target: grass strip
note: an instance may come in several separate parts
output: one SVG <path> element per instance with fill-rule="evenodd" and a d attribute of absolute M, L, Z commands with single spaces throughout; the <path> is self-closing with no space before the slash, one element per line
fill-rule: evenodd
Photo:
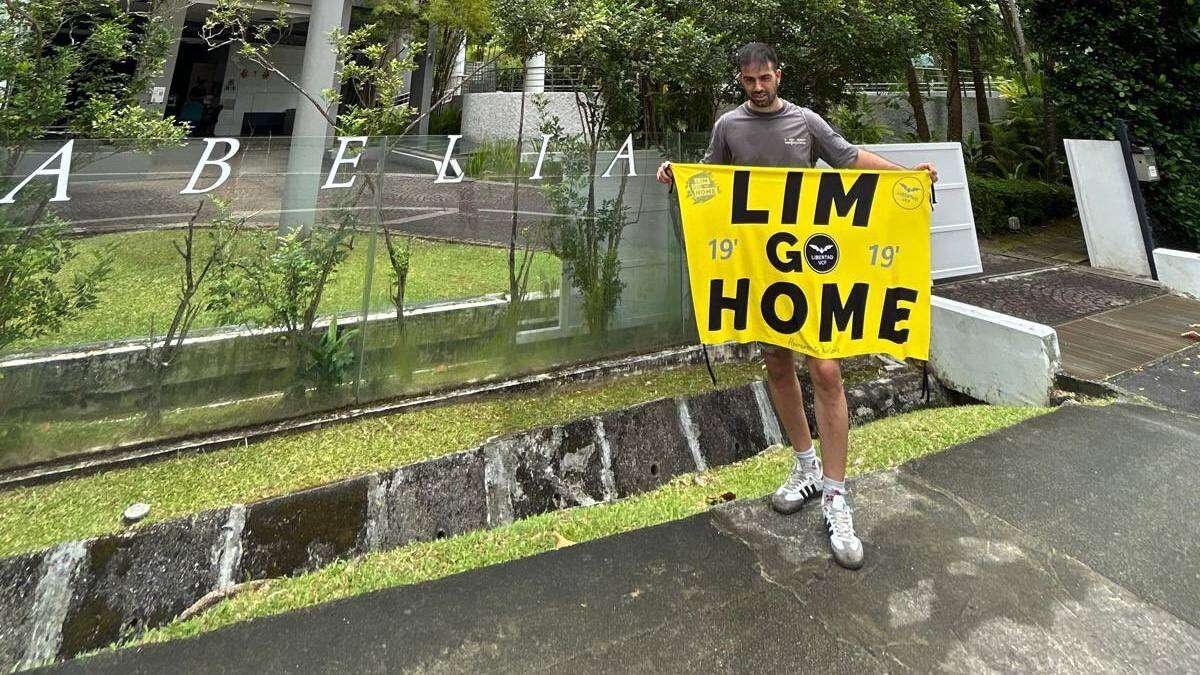
<path fill-rule="evenodd" d="M 182 516 L 193 512 L 276 496 L 374 471 L 401 466 L 474 447 L 491 436 L 553 424 L 666 397 L 690 395 L 712 389 L 704 366 L 691 366 L 537 390 L 519 395 L 506 395 L 351 422 L 309 432 L 276 437 L 249 445 L 178 457 L 141 466 L 0 493 L 0 557 L 119 530 L 122 511 L 131 503 L 144 502 L 153 507 L 146 523 Z M 722 389 L 761 379 L 761 365 L 735 363 L 715 366 Z M 848 385 L 876 373 L 846 371 Z"/>
<path fill-rule="evenodd" d="M 494 530 L 476 531 L 448 539 L 419 543 L 336 563 L 307 575 L 270 580 L 263 586 L 224 601 L 194 618 L 149 631 L 130 644 L 144 644 L 188 637 L 235 623 L 395 586 L 417 583 L 553 550 L 557 534 L 577 543 L 690 516 L 708 509 L 708 497 L 732 492 L 740 499 L 762 497 L 775 489 L 791 468 L 791 452 L 784 450 L 767 452 L 740 463 L 710 470 L 698 481 L 695 473 L 679 477 L 657 490 L 613 503 L 541 514 Z M 969 406 L 923 410 L 877 421 L 851 431 L 851 475 L 889 468 L 1049 412 L 1047 408 Z"/>
<path fill-rule="evenodd" d="M 52 334 L 11 345 L 8 352 L 147 336 L 152 328 L 161 336 L 173 316 L 179 288 L 182 263 L 172 244 L 184 235 L 179 231 L 153 231 L 101 235 L 78 240 L 75 245 L 79 255 L 60 272 L 60 280 L 69 283 L 75 273 L 90 264 L 94 253 L 111 246 L 115 253 L 113 273 L 101 290 L 98 305 Z M 422 240 L 413 240 L 405 300 L 410 303 L 468 298 L 508 290 L 507 250 L 503 248 Z M 360 312 L 367 266 L 365 236 L 360 234 L 347 260 L 341 264 L 325 290 L 320 307 L 320 314 Z M 375 258 L 371 305 L 374 311 L 391 309 L 388 295 L 393 274 L 381 244 Z M 547 284 L 556 288 L 561 277 L 561 261 L 547 253 L 535 253 L 530 288 L 537 291 Z M 201 311 L 193 327 L 197 329 L 218 325 L 213 312 Z M 203 231 L 196 238 L 197 256 L 202 258 L 210 249 L 210 242 Z"/>

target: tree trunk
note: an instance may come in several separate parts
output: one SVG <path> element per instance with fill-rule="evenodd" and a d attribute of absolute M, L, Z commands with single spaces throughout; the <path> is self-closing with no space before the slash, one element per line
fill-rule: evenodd
<path fill-rule="evenodd" d="M 906 59 L 906 75 L 909 101 L 912 108 L 918 139 L 922 142 L 931 142 L 931 135 L 927 117 L 924 106 L 924 99 L 921 89 L 921 84 L 918 78 L 916 70 L 910 59 Z"/>
<path fill-rule="evenodd" d="M 1058 147 L 1056 123 L 1056 113 L 1052 95 L 1054 60 L 1050 53 L 1043 53 L 1042 57 L 1043 67 L 1042 93 L 1043 99 L 1043 116 L 1042 145 L 1044 161 L 1044 172 L 1048 174 L 1052 173 L 1058 156 Z"/>
<path fill-rule="evenodd" d="M 959 45 L 957 39 L 950 39 L 947 44 L 948 59 L 945 66 L 948 71 L 947 94 L 947 127 L 946 136 L 948 142 L 962 142 L 963 138 L 962 129 L 962 85 L 959 70 L 960 61 L 959 54 Z"/>
<path fill-rule="evenodd" d="M 656 130 L 654 110 L 654 98 L 653 83 L 648 75 L 640 73 L 639 78 L 640 92 L 643 111 L 643 130 L 649 139 L 656 137 Z"/>
<path fill-rule="evenodd" d="M 1031 93 L 1030 83 L 1033 79 L 1033 67 L 1020 16 L 1021 10 L 1016 0 L 999 0 L 1001 14 L 1012 37 L 1017 59 L 1022 66 L 1023 82 L 1027 95 Z"/>
<path fill-rule="evenodd" d="M 972 30 L 968 35 L 968 43 L 970 63 L 974 87 L 975 98 L 982 151 L 983 156 L 994 156 L 993 138 L 991 131 L 991 122 L 988 98 L 984 78 L 978 35 Z"/>
<path fill-rule="evenodd" d="M 510 332 L 507 336 L 510 340 L 515 340 L 520 320 L 521 289 L 516 260 L 519 200 L 521 150 L 523 139 L 525 103 L 526 98 L 524 84 L 528 71 L 527 59 L 522 66 L 522 84 L 519 111 L 518 131 L 516 143 L 513 180 L 512 215 L 508 257 L 509 287 L 510 295 L 509 299 L 508 328 Z"/>

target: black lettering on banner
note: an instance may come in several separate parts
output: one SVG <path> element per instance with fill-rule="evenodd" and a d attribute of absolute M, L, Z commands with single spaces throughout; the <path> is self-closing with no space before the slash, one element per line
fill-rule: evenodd
<path fill-rule="evenodd" d="M 752 210 L 747 208 L 750 171 L 734 171 L 733 186 L 731 224 L 737 225 L 742 224 L 766 224 L 769 220 L 769 210 Z"/>
<path fill-rule="evenodd" d="M 846 217 L 854 209 L 853 226 L 866 227 L 869 223 L 874 198 L 880 175 L 876 173 L 861 173 L 847 192 L 840 173 L 821 173 L 814 218 L 814 223 L 818 225 L 830 225 L 831 212 L 834 207 L 840 217 Z"/>
<path fill-rule="evenodd" d="M 863 335 L 869 287 L 867 283 L 860 282 L 854 284 L 845 302 L 843 303 L 837 283 L 823 284 L 819 333 L 819 342 L 831 342 L 834 326 L 840 332 L 844 332 L 849 324 L 851 327 L 851 338 L 855 340 L 862 339 Z"/>
<path fill-rule="evenodd" d="M 786 225 L 791 224 L 793 225 L 797 223 L 800 200 L 804 174 L 801 172 L 788 172 L 785 184 L 781 223 Z"/>
<path fill-rule="evenodd" d="M 724 311 L 729 310 L 734 312 L 734 330 L 743 330 L 747 327 L 750 284 L 750 278 L 741 278 L 736 281 L 736 291 L 733 297 L 724 296 L 724 279 L 710 279 L 708 331 L 717 331 L 721 329 Z"/>
<path fill-rule="evenodd" d="M 879 332 L 879 338 L 898 344 L 906 344 L 909 334 L 909 329 L 897 329 L 896 325 L 900 322 L 905 321 L 910 317 L 910 308 L 898 306 L 900 302 L 914 303 L 918 297 L 918 292 L 914 289 L 899 287 L 887 288 L 884 300 Z"/>
<path fill-rule="evenodd" d="M 800 332 L 808 315 L 807 301 L 801 289 L 794 284 L 787 282 L 776 282 L 768 287 L 762 296 L 761 307 L 763 318 L 770 327 L 781 334 L 794 334 Z M 785 319 L 779 316 L 776 307 L 776 300 L 782 296 L 786 296 L 791 300 L 792 308 L 792 313 L 790 318 Z"/>
<path fill-rule="evenodd" d="M 792 247 L 781 259 L 779 252 L 781 245 L 796 246 L 799 240 L 789 232 L 777 232 L 768 239 L 766 247 L 766 254 L 769 261 L 774 268 L 783 273 L 798 272 L 803 272 L 803 254 Z"/>

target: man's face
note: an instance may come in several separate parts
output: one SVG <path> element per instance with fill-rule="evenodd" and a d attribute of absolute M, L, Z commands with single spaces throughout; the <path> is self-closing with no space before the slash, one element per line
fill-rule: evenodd
<path fill-rule="evenodd" d="M 778 87 L 782 73 L 779 69 L 765 63 L 763 64 L 754 64 L 742 67 L 739 72 L 738 80 L 753 105 L 759 107 L 769 107 L 773 105 L 777 97 Z"/>

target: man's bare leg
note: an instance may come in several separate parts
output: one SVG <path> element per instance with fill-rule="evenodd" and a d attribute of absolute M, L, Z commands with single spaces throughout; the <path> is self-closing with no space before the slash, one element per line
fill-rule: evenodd
<path fill-rule="evenodd" d="M 849 427 L 848 410 L 839 361 L 808 357 L 808 366 L 814 390 L 814 404 L 821 441 L 821 455 L 825 476 L 839 482 L 844 482 L 846 469 L 848 444 L 848 431 Z"/>
<path fill-rule="evenodd" d="M 786 349 L 773 349 L 764 347 L 763 352 L 767 373 L 767 380 L 773 404 L 785 428 L 786 434 L 796 452 L 803 452 L 813 446 L 813 441 L 803 405 L 803 393 L 796 372 L 796 364 L 794 352 Z"/>
<path fill-rule="evenodd" d="M 822 443 L 821 453 L 823 461 L 822 498 L 822 513 L 830 535 L 830 546 L 837 564 L 850 569 L 858 569 L 865 563 L 862 543 L 854 531 L 852 510 L 847 500 L 845 481 L 849 426 L 848 411 L 839 361 L 809 357 L 808 366 L 813 384 L 815 409 Z"/>
<path fill-rule="evenodd" d="M 772 400 L 794 449 L 793 466 L 786 480 L 771 496 L 771 505 L 774 510 L 784 515 L 798 512 L 808 499 L 819 496 L 822 491 L 822 474 L 820 462 L 813 448 L 811 433 L 803 405 L 803 394 L 796 372 L 796 362 L 794 354 L 790 350 L 764 348 L 764 359 L 766 363 Z"/>

